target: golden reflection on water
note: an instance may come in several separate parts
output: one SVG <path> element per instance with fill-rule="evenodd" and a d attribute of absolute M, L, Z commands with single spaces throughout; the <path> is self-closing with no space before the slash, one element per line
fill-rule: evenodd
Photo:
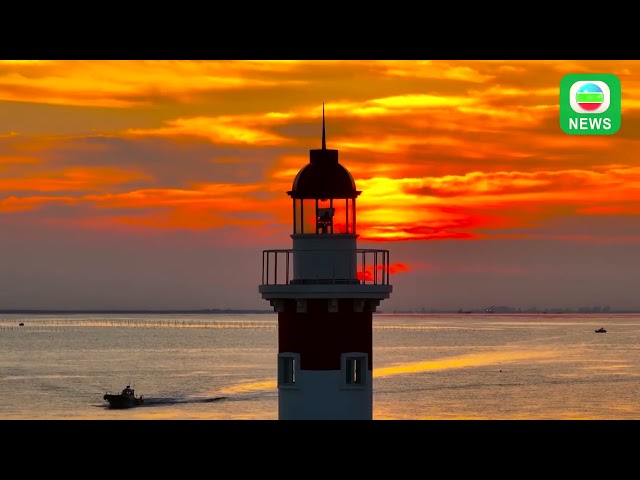
<path fill-rule="evenodd" d="M 224 388 L 219 391 L 220 394 L 226 395 L 242 393 L 256 392 L 275 389 L 277 386 L 277 382 L 273 380 L 267 381 L 259 381 L 243 383 L 234 385 Z"/>
<path fill-rule="evenodd" d="M 451 420 L 485 420 L 489 418 L 477 415 L 470 415 L 466 416 L 461 414 L 443 416 L 433 415 L 417 416 L 415 414 L 408 414 L 404 415 L 395 408 L 395 405 L 391 406 L 392 404 L 385 406 L 374 403 L 374 409 L 373 420 L 440 420 L 444 419 Z"/>
<path fill-rule="evenodd" d="M 494 415 L 482 415 L 475 413 L 466 414 L 437 411 L 432 411 L 430 415 L 420 415 L 416 416 L 414 412 L 402 413 L 401 409 L 397 408 L 397 405 L 389 404 L 385 406 L 374 403 L 374 420 L 471 420 L 498 420 L 502 419 L 511 420 L 542 420 L 546 419 L 557 420 L 588 420 L 598 418 L 587 415 L 583 412 L 566 411 L 560 412 L 556 412 L 553 416 L 537 418 L 533 416 L 531 412 L 511 412 L 507 417 L 497 417 Z M 464 405 L 460 407 L 464 410 Z"/>
<path fill-rule="evenodd" d="M 517 362 L 527 360 L 549 359 L 560 355 L 560 352 L 551 350 L 543 350 L 527 351 L 520 350 L 511 352 L 498 352 L 476 353 L 435 360 L 397 365 L 375 369 L 373 373 L 374 378 L 388 377 L 394 375 L 408 374 L 471 367 L 477 367 L 509 362 Z"/>
<path fill-rule="evenodd" d="M 140 411 L 136 416 L 126 418 L 132 420 L 229 420 L 228 416 L 225 412 L 203 411 L 199 411 L 191 417 L 187 415 L 185 417 L 185 412 L 176 410 L 177 411 L 160 414 L 154 412 Z M 256 414 L 238 414 L 234 415 L 233 420 L 263 420 L 264 416 L 261 411 Z"/>
<path fill-rule="evenodd" d="M 374 378 L 388 377 L 394 375 L 412 374 L 430 371 L 438 371 L 442 370 L 485 366 L 494 364 L 532 360 L 548 359 L 559 356 L 561 352 L 550 350 L 531 350 L 527 351 L 519 350 L 510 352 L 498 352 L 476 353 L 435 360 L 396 365 L 374 369 L 373 374 Z M 278 383 L 274 380 L 269 381 L 257 381 L 238 384 L 227 387 L 218 392 L 224 395 L 272 390 L 276 388 Z"/>
<path fill-rule="evenodd" d="M 611 375 L 626 375 L 628 371 L 635 367 L 629 364 L 613 364 L 607 365 L 602 361 L 597 364 L 588 365 L 584 365 L 582 369 L 601 372 L 606 371 Z"/>
<path fill-rule="evenodd" d="M 225 412 L 217 412 L 213 410 L 206 411 L 198 410 L 193 416 L 189 416 L 188 413 L 181 409 L 167 410 L 163 408 L 162 410 L 153 408 L 138 408 L 135 412 L 127 413 L 127 419 L 136 420 L 187 420 L 191 419 L 204 420 L 224 420 L 229 418 Z M 242 420 L 245 419 L 250 420 L 258 417 L 254 417 L 250 415 L 243 416 L 238 414 L 234 419 Z"/>

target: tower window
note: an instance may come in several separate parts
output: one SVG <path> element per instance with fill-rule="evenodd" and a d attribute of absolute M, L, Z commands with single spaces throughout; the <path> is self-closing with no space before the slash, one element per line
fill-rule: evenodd
<path fill-rule="evenodd" d="M 347 385 L 364 385 L 364 367 L 365 357 L 356 357 L 350 356 L 345 358 L 346 382 Z"/>
<path fill-rule="evenodd" d="M 295 356 L 287 355 L 285 356 L 280 356 L 279 361 L 279 385 L 294 385 L 296 382 L 296 378 L 297 360 Z"/>

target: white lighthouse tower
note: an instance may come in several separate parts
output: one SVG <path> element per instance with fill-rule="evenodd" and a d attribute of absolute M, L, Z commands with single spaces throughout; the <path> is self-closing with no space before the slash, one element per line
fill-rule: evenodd
<path fill-rule="evenodd" d="M 338 162 L 338 150 L 327 149 L 323 105 L 322 148 L 310 150 L 310 162 L 299 171 L 288 194 L 292 199 L 293 224 L 292 249 L 263 251 L 262 284 L 258 287 L 263 299 L 269 300 L 278 315 L 278 419 L 372 419 L 373 407 L 372 368 L 372 316 L 381 300 L 388 298 L 392 290 L 389 280 L 389 250 L 357 249 L 356 198 L 360 194 L 349 171 Z"/>

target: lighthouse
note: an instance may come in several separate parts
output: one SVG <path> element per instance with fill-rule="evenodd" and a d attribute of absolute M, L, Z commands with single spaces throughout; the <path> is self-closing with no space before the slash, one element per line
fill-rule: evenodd
<path fill-rule="evenodd" d="M 263 299 L 268 300 L 278 316 L 278 351 L 277 362 L 278 418 L 282 420 L 324 419 L 339 420 L 371 420 L 373 415 L 373 379 L 372 322 L 374 313 L 381 300 L 389 298 L 392 288 L 389 279 L 389 250 L 359 249 L 357 245 L 356 200 L 360 194 L 350 173 L 339 161 L 338 150 L 326 148 L 326 134 L 323 104 L 321 149 L 310 149 L 309 163 L 303 166 L 294 179 L 291 190 L 286 192 L 292 199 L 292 249 L 263 250 L 262 259 L 262 279 L 259 289 Z"/>

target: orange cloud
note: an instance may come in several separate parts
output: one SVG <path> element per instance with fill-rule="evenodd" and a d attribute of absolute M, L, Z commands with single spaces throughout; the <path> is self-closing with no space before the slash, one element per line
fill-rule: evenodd
<path fill-rule="evenodd" d="M 260 122 L 275 124 L 285 123 L 287 116 L 283 114 L 279 115 L 268 113 L 263 116 L 209 117 L 181 118 L 167 121 L 167 126 L 153 129 L 131 129 L 125 132 L 126 135 L 139 136 L 164 136 L 168 137 L 179 136 L 188 136 L 203 137 L 217 143 L 230 144 L 246 144 L 267 146 L 272 145 L 279 145 L 287 142 L 287 139 L 279 135 L 271 133 L 265 128 L 260 126 Z"/>
<path fill-rule="evenodd" d="M 235 226 L 254 227 L 258 226 L 267 229 L 276 221 L 283 225 L 291 221 L 284 217 L 288 211 L 286 199 L 260 198 L 260 185 L 224 184 L 194 184 L 191 189 L 151 189 L 131 191 L 118 194 L 86 195 L 81 200 L 91 203 L 97 210 L 121 211 L 116 215 L 100 215 L 100 224 L 114 224 L 144 227 L 202 229 Z M 94 224 L 92 219 L 78 219 L 78 224 L 89 226 Z"/>
<path fill-rule="evenodd" d="M 622 204 L 617 204 L 604 205 L 596 205 L 577 209 L 576 212 L 580 214 L 589 215 L 640 215 L 640 204 L 636 203 Z"/>
<path fill-rule="evenodd" d="M 525 225 L 529 226 L 541 219 L 564 213 L 569 206 L 574 214 L 594 213 L 611 202 L 615 212 L 625 208 L 630 213 L 636 211 L 635 205 L 640 201 L 640 171 L 636 168 L 617 168 L 598 172 L 580 170 L 549 172 L 472 172 L 466 175 L 416 179 L 392 179 L 376 178 L 359 182 L 364 191 L 359 201 L 358 230 L 365 240 L 393 240 L 455 238 L 471 238 L 480 236 L 478 228 L 502 229 Z M 592 204 L 597 210 L 591 210 L 585 204 Z M 404 207 L 411 204 L 410 210 Z"/>
<path fill-rule="evenodd" d="M 375 62 L 374 66 L 380 67 L 384 74 L 392 76 L 415 78 L 425 78 L 429 79 L 438 78 L 443 78 L 453 80 L 459 80 L 467 82 L 480 83 L 490 81 L 496 76 L 489 74 L 484 74 L 475 69 L 468 66 L 453 65 L 447 62 L 439 62 L 425 60 L 412 62 L 400 61 L 383 61 Z"/>
<path fill-rule="evenodd" d="M 4 198 L 0 199 L 0 212 L 5 213 L 20 212 L 38 209 L 45 205 L 53 203 L 57 204 L 72 205 L 78 201 L 72 197 L 33 196 L 31 197 L 21 198 L 13 196 Z"/>
<path fill-rule="evenodd" d="M 136 180 L 148 180 L 146 173 L 127 171 L 116 168 L 100 167 L 69 167 L 58 171 L 33 174 L 19 178 L 0 178 L 0 191 L 26 191 L 57 192 L 106 190 L 116 185 Z"/>
<path fill-rule="evenodd" d="M 640 147 L 634 127 L 640 102 L 640 63 L 635 61 L 390 61 L 0 61 L 0 99 L 29 103 L 30 110 L 42 102 L 79 108 L 61 110 L 49 106 L 27 123 L 17 115 L 0 126 L 0 188 L 5 211 L 34 210 L 54 201 L 47 215 L 66 207 L 66 221 L 90 222 L 94 213 L 104 220 L 154 228 L 215 228 L 227 225 L 248 226 L 254 232 L 290 227 L 291 203 L 286 193 L 298 171 L 308 162 L 308 149 L 319 147 L 321 103 L 325 102 L 329 148 L 339 148 L 342 162 L 351 171 L 362 194 L 358 199 L 358 230 L 362 240 L 476 239 L 508 234 L 514 227 L 534 230 L 552 218 L 603 215 L 637 215 L 640 186 L 637 158 Z M 566 135 L 558 128 L 558 84 L 568 71 L 610 71 L 619 75 L 623 86 L 623 129 L 620 136 L 587 137 Z M 209 177 L 197 182 L 182 173 L 187 163 L 162 151 L 162 162 L 151 161 L 153 152 L 135 149 L 161 143 L 178 156 L 191 147 L 204 158 L 194 168 L 205 168 Z M 131 108 L 111 128 L 94 126 L 107 116 L 107 110 L 81 106 Z M 67 125 L 65 115 L 80 115 L 77 132 L 55 135 L 57 125 Z M 20 120 L 38 134 L 26 134 L 14 125 Z M 56 193 L 67 199 L 73 191 L 73 204 L 52 199 Z M 154 188 L 126 185 L 133 181 L 146 182 Z M 82 141 L 90 130 L 92 141 Z"/>
<path fill-rule="evenodd" d="M 264 73 L 285 72 L 293 69 L 298 62 L 230 61 L 198 61 L 176 60 L 149 61 L 143 60 L 68 60 L 64 61 L 12 61 L 0 63 L 0 100 L 48 103 L 53 104 L 121 108 L 146 105 L 150 104 L 152 98 L 160 96 L 172 97 L 185 102 L 192 102 L 195 94 L 212 91 L 239 90 L 246 88 L 265 88 L 288 84 L 299 84 L 305 82 L 283 79 L 265 78 Z"/>
<path fill-rule="evenodd" d="M 9 167 L 12 167 L 24 165 L 31 165 L 41 163 L 41 159 L 36 157 L 20 155 L 0 155 L 0 172 L 9 170 Z"/>

